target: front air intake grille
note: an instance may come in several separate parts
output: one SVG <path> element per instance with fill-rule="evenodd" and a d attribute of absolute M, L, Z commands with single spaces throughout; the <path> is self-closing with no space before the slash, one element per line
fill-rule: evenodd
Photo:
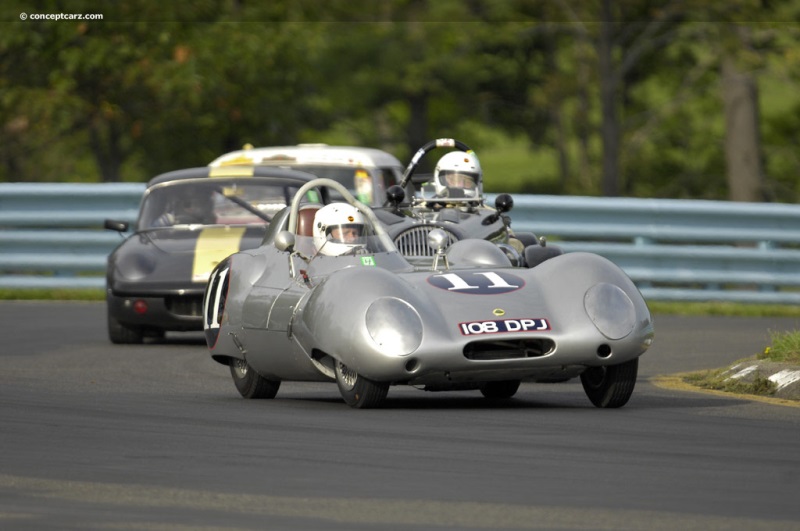
<path fill-rule="evenodd" d="M 193 296 L 168 296 L 165 300 L 165 304 L 168 311 L 173 314 L 181 316 L 198 317 L 202 315 L 202 309 L 203 299 L 202 295 Z"/>
<path fill-rule="evenodd" d="M 438 228 L 444 231 L 448 237 L 448 246 L 457 241 L 458 237 L 450 231 L 434 225 L 426 225 L 411 228 L 400 233 L 394 240 L 395 244 L 402 255 L 409 258 L 418 257 L 432 257 L 435 251 L 428 245 L 427 240 L 429 233 L 434 229 Z"/>
<path fill-rule="evenodd" d="M 496 340 L 488 341 L 477 341 L 468 343 L 464 349 L 464 357 L 470 360 L 483 361 L 505 360 L 543 357 L 551 353 L 555 348 L 555 344 L 552 340 L 544 338 L 536 338 L 532 339 L 527 339 L 507 341 Z"/>

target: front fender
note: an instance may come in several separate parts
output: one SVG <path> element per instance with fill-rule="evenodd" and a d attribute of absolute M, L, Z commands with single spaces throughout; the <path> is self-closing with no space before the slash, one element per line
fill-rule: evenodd
<path fill-rule="evenodd" d="M 335 272 L 317 287 L 297 315 L 293 327 L 293 334 L 306 352 L 319 350 L 339 360 L 368 377 L 371 364 L 402 364 L 402 356 L 391 355 L 377 345 L 367 329 L 366 320 L 368 309 L 377 301 L 384 298 L 394 298 L 405 302 L 419 318 L 419 335 L 421 340 L 423 321 L 426 326 L 444 326 L 442 316 L 422 292 L 405 280 L 402 276 L 378 267 L 352 267 Z"/>

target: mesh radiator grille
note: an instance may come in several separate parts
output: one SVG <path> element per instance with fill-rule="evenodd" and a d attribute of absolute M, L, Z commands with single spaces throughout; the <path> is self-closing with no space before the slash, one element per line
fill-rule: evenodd
<path fill-rule="evenodd" d="M 441 229 L 447 234 L 448 238 L 447 246 L 459 240 L 457 236 L 445 229 L 432 225 L 412 227 L 398 235 L 394 240 L 395 244 L 402 255 L 408 257 L 432 257 L 434 254 L 434 250 L 428 246 L 427 239 L 430 232 L 434 229 Z"/>

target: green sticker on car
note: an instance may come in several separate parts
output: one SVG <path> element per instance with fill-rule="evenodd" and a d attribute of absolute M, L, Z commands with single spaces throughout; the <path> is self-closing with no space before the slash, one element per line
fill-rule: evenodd
<path fill-rule="evenodd" d="M 366 266 L 376 266 L 375 261 L 373 256 L 362 256 L 361 259 L 361 265 Z"/>

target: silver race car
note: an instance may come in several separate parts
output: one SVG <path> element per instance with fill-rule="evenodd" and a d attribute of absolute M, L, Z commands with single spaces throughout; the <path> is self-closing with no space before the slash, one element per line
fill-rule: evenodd
<path fill-rule="evenodd" d="M 228 367 L 238 391 L 246 398 L 274 398 L 282 381 L 335 381 L 345 402 L 356 409 L 380 406 L 392 385 L 408 385 L 431 391 L 475 389 L 491 400 L 513 397 L 522 381 L 554 382 L 579 377 L 590 401 L 597 407 L 622 407 L 629 399 L 636 383 L 638 359 L 654 340 L 653 322 L 644 299 L 626 273 L 606 259 L 590 253 L 563 253 L 532 267 L 514 267 L 501 248 L 484 239 L 464 239 L 450 244 L 444 231 L 432 230 L 428 239 L 434 254 L 425 265 L 411 264 L 400 252 L 372 210 L 356 200 L 343 186 L 329 179 L 315 179 L 299 189 L 291 205 L 274 217 L 261 246 L 230 255 L 212 271 L 204 295 L 203 324 L 212 359 Z M 307 189 L 331 187 L 347 201 L 317 208 L 301 203 Z M 312 231 L 307 233 L 302 219 L 313 215 Z"/>

